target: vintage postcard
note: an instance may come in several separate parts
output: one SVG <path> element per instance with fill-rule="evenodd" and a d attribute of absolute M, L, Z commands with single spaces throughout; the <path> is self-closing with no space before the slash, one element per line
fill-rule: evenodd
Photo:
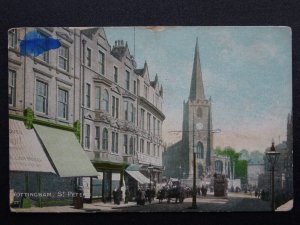
<path fill-rule="evenodd" d="M 293 134 L 292 95 L 292 33 L 290 27 L 238 27 L 185 27 L 152 26 L 146 27 L 26 27 L 10 29 L 8 33 L 9 158 L 10 206 L 12 212 L 189 212 L 286 211 L 293 209 Z"/>

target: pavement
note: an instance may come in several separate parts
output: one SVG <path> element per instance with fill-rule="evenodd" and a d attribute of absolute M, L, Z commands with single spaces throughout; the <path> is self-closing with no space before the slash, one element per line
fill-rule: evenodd
<path fill-rule="evenodd" d="M 122 202 L 118 205 L 113 203 L 114 202 L 108 202 L 104 203 L 100 201 L 98 202 L 88 203 L 84 203 L 82 209 L 75 209 L 74 206 L 69 205 L 65 206 L 57 206 L 39 207 L 33 206 L 30 208 L 11 208 L 11 212 L 22 213 L 42 212 L 49 213 L 66 213 L 89 212 L 93 213 L 98 212 L 111 212 L 130 207 L 136 207 L 138 203 L 134 202 L 130 202 L 126 203 Z M 159 204 L 158 200 L 155 199 L 155 200 L 150 203 L 152 204 Z M 144 204 L 149 206 L 149 203 Z"/>
<path fill-rule="evenodd" d="M 278 207 L 275 211 L 288 211 L 292 210 L 293 206 L 293 200 L 291 200 L 282 205 Z"/>

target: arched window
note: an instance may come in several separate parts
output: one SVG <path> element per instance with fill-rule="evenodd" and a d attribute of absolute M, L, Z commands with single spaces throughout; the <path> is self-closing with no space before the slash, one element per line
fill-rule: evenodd
<path fill-rule="evenodd" d="M 197 110 L 197 117 L 200 117 L 198 118 L 202 117 L 202 111 L 201 107 L 198 107 Z"/>
<path fill-rule="evenodd" d="M 198 142 L 196 150 L 196 157 L 202 159 L 204 158 L 204 151 L 203 144 L 200 142 Z"/>
<path fill-rule="evenodd" d="M 104 150 L 108 150 L 108 132 L 107 128 L 104 128 L 102 134 L 102 149 Z"/>
<path fill-rule="evenodd" d="M 103 95 L 102 104 L 102 109 L 104 112 L 108 112 L 109 108 L 109 95 L 107 90 L 105 90 Z"/>
<path fill-rule="evenodd" d="M 215 172 L 218 174 L 222 174 L 223 170 L 223 162 L 220 160 L 216 160 L 215 163 Z"/>
<path fill-rule="evenodd" d="M 130 139 L 129 146 L 129 154 L 132 155 L 134 154 L 134 147 L 133 149 L 134 145 L 134 141 L 132 136 Z"/>

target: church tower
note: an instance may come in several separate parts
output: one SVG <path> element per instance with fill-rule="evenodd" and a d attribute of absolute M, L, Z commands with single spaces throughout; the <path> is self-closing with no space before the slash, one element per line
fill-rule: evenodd
<path fill-rule="evenodd" d="M 205 98 L 201 67 L 199 50 L 198 43 L 198 37 L 197 39 L 195 49 L 192 75 L 190 88 L 190 92 L 188 100 L 184 102 L 183 113 L 184 117 L 183 124 L 183 128 L 182 143 L 182 149 L 185 153 L 187 157 L 188 165 L 186 164 L 185 169 L 188 175 L 187 178 L 193 178 L 193 151 L 197 152 L 196 153 L 196 178 L 199 179 L 203 178 L 207 172 L 211 170 L 211 160 L 213 141 L 212 132 L 211 104 L 211 99 L 207 99 Z"/>

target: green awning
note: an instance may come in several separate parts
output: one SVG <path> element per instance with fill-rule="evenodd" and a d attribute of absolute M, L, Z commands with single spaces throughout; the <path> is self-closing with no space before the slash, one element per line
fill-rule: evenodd
<path fill-rule="evenodd" d="M 72 132 L 34 124 L 34 128 L 46 149 L 60 177 L 77 177 L 96 176 L 98 175 L 96 169 L 95 169 L 76 138 L 74 133 Z"/>

